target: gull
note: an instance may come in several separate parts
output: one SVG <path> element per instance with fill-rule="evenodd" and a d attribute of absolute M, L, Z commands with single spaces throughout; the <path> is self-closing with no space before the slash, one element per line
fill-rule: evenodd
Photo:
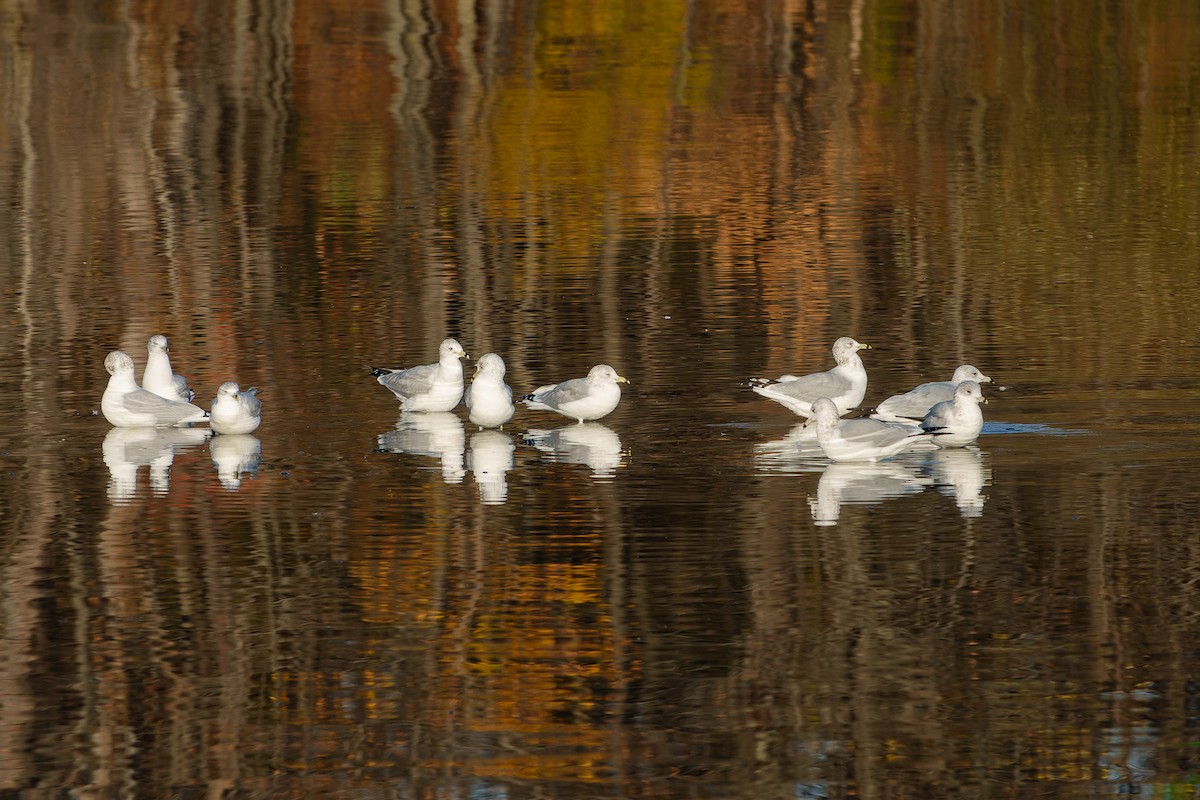
<path fill-rule="evenodd" d="M 217 434 L 249 434 L 260 426 L 262 419 L 262 406 L 255 387 L 241 392 L 238 382 L 228 381 L 221 384 L 210 409 L 210 427 Z"/>
<path fill-rule="evenodd" d="M 763 396 L 780 403 L 796 414 L 808 418 L 814 416 L 813 405 L 818 398 L 827 397 L 835 404 L 839 417 L 861 403 L 865 395 L 867 384 L 867 374 L 857 351 L 861 349 L 870 349 L 870 345 L 860 343 L 849 337 L 841 337 L 834 342 L 832 350 L 837 365 L 828 371 L 801 376 L 782 375 L 777 382 L 759 378 L 751 380 L 753 391 Z"/>
<path fill-rule="evenodd" d="M 494 353 L 487 353 L 479 359 L 472 383 L 465 393 L 465 401 L 470 421 L 482 429 L 501 427 L 513 416 L 515 409 L 512 399 L 512 390 L 504 381 L 506 367 L 502 358 Z"/>
<path fill-rule="evenodd" d="M 111 376 L 102 398 L 101 409 L 106 419 L 115 427 L 162 427 L 179 426 L 206 420 L 207 416 L 203 409 L 190 403 L 172 401 L 139 387 L 135 381 L 133 361 L 127 353 L 118 350 L 108 353 L 103 364 Z"/>
<path fill-rule="evenodd" d="M 813 419 L 816 425 L 818 442 L 825 455 L 834 461 L 876 461 L 890 457 L 920 444 L 927 444 L 931 436 L 915 424 L 887 422 L 868 418 L 841 420 L 835 403 L 830 398 L 819 398 L 813 404 Z"/>
<path fill-rule="evenodd" d="M 980 385 L 972 380 L 966 380 L 958 385 L 951 400 L 942 401 L 932 407 L 921 422 L 920 427 L 927 432 L 934 434 L 934 443 L 943 448 L 961 447 L 975 441 L 983 427 L 983 416 L 979 404 L 987 402 L 982 394 Z"/>
<path fill-rule="evenodd" d="M 389 390 L 400 400 L 401 410 L 415 412 L 448 412 L 456 407 L 463 395 L 463 371 L 460 359 L 468 357 L 460 345 L 454 338 L 447 338 L 439 346 L 439 362 L 405 369 L 376 368 L 372 370 L 379 383 Z"/>
<path fill-rule="evenodd" d="M 168 339 L 162 335 L 154 335 L 147 342 L 148 357 L 142 379 L 142 388 L 168 400 L 189 403 L 194 400 L 195 392 L 189 387 L 187 379 L 182 375 L 173 373 L 168 353 Z"/>
<path fill-rule="evenodd" d="M 530 409 L 553 411 L 582 423 L 603 418 L 615 409 L 621 398 L 620 383 L 630 383 L 627 379 L 621 376 L 609 365 L 602 364 L 592 367 L 586 378 L 571 379 L 558 384 L 541 386 L 531 393 L 520 398 Z"/>
<path fill-rule="evenodd" d="M 956 388 L 964 381 L 970 380 L 980 384 L 993 382 L 991 378 L 983 374 L 973 365 L 962 365 L 957 368 L 950 381 L 930 382 L 919 385 L 908 392 L 891 396 L 878 405 L 873 416 L 877 418 L 898 421 L 912 420 L 919 421 L 938 403 L 952 399 Z"/>

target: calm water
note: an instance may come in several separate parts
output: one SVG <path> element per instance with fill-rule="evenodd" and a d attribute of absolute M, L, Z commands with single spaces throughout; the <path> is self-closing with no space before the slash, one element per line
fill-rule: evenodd
<path fill-rule="evenodd" d="M 1200 345 L 1200 7 L 1190 0 L 1109 4 L 850 0 L 823 2 L 285 2 L 68 4 L 17 0 L 0 8 L 0 633 L 0 795 L 5 797 L 672 798 L 1192 797 L 1200 783 Z M 837 466 L 795 444 L 795 416 L 744 387 L 751 376 L 823 370 L 838 335 L 870 342 L 868 404 L 971 362 L 996 378 L 977 448 Z M 368 368 L 426 363 L 450 334 L 472 354 L 502 353 L 518 392 L 610 362 L 633 382 L 615 414 L 585 427 L 523 408 L 503 432 L 475 430 L 462 413 L 404 417 Z M 253 436 L 207 438 L 202 430 L 114 431 L 98 413 L 107 351 L 122 347 L 142 366 L 151 334 L 170 337 L 173 361 L 207 405 L 224 379 L 261 387 L 266 419 Z"/>

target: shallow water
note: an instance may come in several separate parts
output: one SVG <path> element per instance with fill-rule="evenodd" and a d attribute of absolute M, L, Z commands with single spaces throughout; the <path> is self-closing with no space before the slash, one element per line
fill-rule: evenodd
<path fill-rule="evenodd" d="M 81 7 L 28 2 L 0 11 L 0 277 L 0 465 L 0 791 L 16 796 L 175 797 L 1175 797 L 1196 791 L 1197 562 L 1200 260 L 1200 12 L 1190 3 L 1165 0 L 1117 5 L 920 2 L 565 4 L 283 3 Z M 746 388 L 747 378 L 827 369 L 831 341 L 845 334 L 869 343 L 867 405 L 971 362 L 995 378 L 977 445 L 866 464 L 831 464 L 797 436 L 797 417 Z M 632 381 L 615 413 L 587 426 L 523 408 L 503 431 L 477 431 L 464 414 L 404 415 L 368 368 L 431 362 L 443 336 L 456 336 L 472 356 L 500 352 L 518 393 L 610 363 Z M 156 332 L 207 407 L 222 380 L 260 387 L 266 421 L 250 436 L 112 429 L 98 413 L 107 351 L 125 348 L 140 366 Z"/>

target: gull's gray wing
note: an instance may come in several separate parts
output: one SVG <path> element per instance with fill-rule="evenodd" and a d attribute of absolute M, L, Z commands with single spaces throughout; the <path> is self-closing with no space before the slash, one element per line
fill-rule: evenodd
<path fill-rule="evenodd" d="M 203 409 L 193 405 L 170 401 L 143 389 L 138 389 L 125 395 L 122 400 L 127 409 L 135 413 L 152 415 L 161 422 L 177 423 L 189 419 L 201 419 L 204 415 Z"/>
<path fill-rule="evenodd" d="M 428 364 L 401 370 L 395 370 L 377 377 L 378 382 L 393 392 L 408 397 L 427 392 L 431 389 L 440 364 Z"/>
<path fill-rule="evenodd" d="M 921 423 L 921 428 L 926 431 L 933 431 L 945 428 L 953 424 L 953 400 L 948 400 L 936 404 L 928 412 Z"/>
<path fill-rule="evenodd" d="M 882 414 L 920 419 L 937 403 L 952 399 L 957 385 L 952 382 L 932 382 L 917 386 L 908 392 L 890 397 L 878 405 L 875 412 Z"/>
<path fill-rule="evenodd" d="M 257 388 L 252 388 L 238 393 L 239 408 L 244 413 L 250 416 L 259 416 L 261 412 L 261 401 L 257 398 Z"/>
<path fill-rule="evenodd" d="M 834 398 L 843 395 L 852 388 L 851 382 L 836 373 L 828 372 L 823 372 L 802 376 L 792 380 L 774 384 L 770 388 L 779 393 L 810 402 L 822 397 Z"/>
<path fill-rule="evenodd" d="M 880 421 L 867 418 L 845 420 L 838 425 L 837 430 L 842 439 L 849 442 L 868 444 L 878 447 L 886 447 L 921 433 L 920 429 L 915 426 L 888 424 Z"/>
<path fill-rule="evenodd" d="M 550 387 L 543 387 L 535 391 L 531 397 L 534 401 L 557 409 L 566 403 L 582 399 L 589 394 L 590 387 L 586 378 L 575 378 Z"/>

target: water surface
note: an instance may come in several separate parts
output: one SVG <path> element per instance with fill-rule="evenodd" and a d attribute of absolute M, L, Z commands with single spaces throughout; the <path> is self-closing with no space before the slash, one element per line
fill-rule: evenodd
<path fill-rule="evenodd" d="M 1195 792 L 1198 499 L 1200 244 L 1200 10 L 1177 0 L 1106 5 L 965 2 L 434 4 L 413 1 L 66 6 L 29 1 L 0 10 L 0 332 L 7 357 L 0 362 L 0 790 L 13 796 L 172 797 L 1175 797 Z M 870 342 L 868 405 L 971 362 L 995 378 L 976 447 L 837 466 L 796 443 L 796 416 L 748 390 L 747 378 L 823 370 L 838 335 Z M 610 363 L 633 382 L 616 413 L 586 426 L 523 408 L 503 431 L 477 431 L 464 414 L 404 415 L 368 368 L 431 362 L 443 337 L 456 336 L 472 356 L 500 352 L 518 393 Z M 206 407 L 223 380 L 261 387 L 266 421 L 252 436 L 113 430 L 98 413 L 107 351 L 124 348 L 141 367 L 152 334 L 161 332 Z"/>

